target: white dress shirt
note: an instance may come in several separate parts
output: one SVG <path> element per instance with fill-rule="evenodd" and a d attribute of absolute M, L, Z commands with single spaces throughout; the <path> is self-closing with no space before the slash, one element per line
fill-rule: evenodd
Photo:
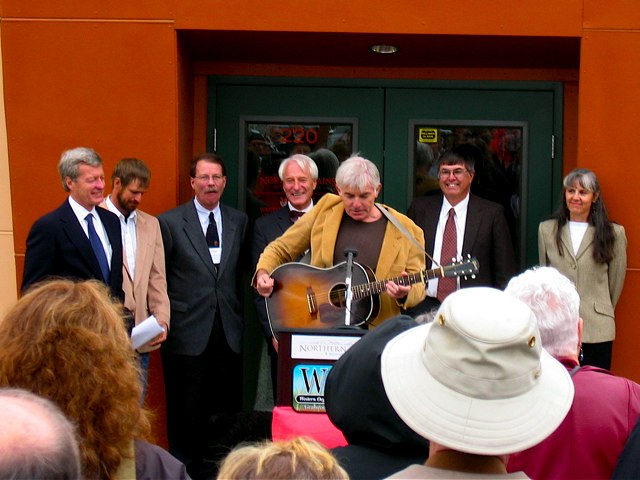
<path fill-rule="evenodd" d="M 107 197 L 105 202 L 109 210 L 117 216 L 120 220 L 124 257 L 133 280 L 135 277 L 135 262 L 137 251 L 137 235 L 136 231 L 137 217 L 137 211 L 135 210 L 130 213 L 128 217 L 125 217 L 112 202 L 110 197 Z"/>
<path fill-rule="evenodd" d="M 455 213 L 454 220 L 456 226 L 457 244 L 457 255 L 461 256 L 465 230 L 469 199 L 468 193 L 465 198 L 455 206 L 452 206 L 444 196 L 434 241 L 434 245 L 433 258 L 439 262 L 441 253 L 444 231 L 449 215 L 450 208 L 454 208 Z M 433 297 L 437 297 L 438 277 L 429 280 L 427 287 L 427 295 Z M 448 258 L 444 265 L 450 264 L 451 260 Z M 457 280 L 457 288 L 459 288 L 459 277 Z M 437 268 L 434 264 L 431 268 Z"/>
<path fill-rule="evenodd" d="M 213 247 L 209 248 L 210 253 L 212 260 L 215 265 L 219 265 L 223 246 L 222 239 L 222 234 L 223 228 L 220 207 L 220 203 L 214 208 L 213 212 L 219 239 L 219 247 Z M 204 207 L 194 197 L 194 202 L 203 233 L 206 237 L 206 233 L 209 223 L 209 213 L 212 212 Z"/>
<path fill-rule="evenodd" d="M 86 216 L 91 213 L 93 217 L 93 223 L 97 234 L 103 246 L 106 256 L 108 264 L 111 265 L 112 252 L 112 248 L 108 237 L 99 215 L 97 214 L 95 206 L 92 210 L 88 210 L 82 206 L 70 196 L 68 198 L 69 203 L 81 226 L 88 239 L 89 237 Z"/>

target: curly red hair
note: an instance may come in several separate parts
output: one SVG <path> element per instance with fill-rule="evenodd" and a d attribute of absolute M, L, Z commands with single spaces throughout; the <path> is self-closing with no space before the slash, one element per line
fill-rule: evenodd
<path fill-rule="evenodd" d="M 0 385 L 27 389 L 55 402 L 77 426 L 81 442 L 84 477 L 112 478 L 124 458 L 131 458 L 133 438 L 148 436 L 150 428 L 148 413 L 140 405 L 141 389 L 138 364 L 122 319 L 121 307 L 112 301 L 105 286 L 97 281 L 76 282 L 61 279 L 41 283 L 30 289 L 14 306 L 0 323 Z"/>

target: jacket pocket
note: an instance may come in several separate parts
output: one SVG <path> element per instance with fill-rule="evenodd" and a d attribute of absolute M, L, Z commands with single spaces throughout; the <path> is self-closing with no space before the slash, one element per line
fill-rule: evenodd
<path fill-rule="evenodd" d="M 180 312 L 183 313 L 187 311 L 188 309 L 188 303 L 174 300 L 170 300 L 170 307 L 172 311 Z"/>
<path fill-rule="evenodd" d="M 594 309 L 597 313 L 608 316 L 612 318 L 614 318 L 614 311 L 613 307 L 609 304 L 605 304 L 597 302 L 595 302 L 594 305 Z"/>

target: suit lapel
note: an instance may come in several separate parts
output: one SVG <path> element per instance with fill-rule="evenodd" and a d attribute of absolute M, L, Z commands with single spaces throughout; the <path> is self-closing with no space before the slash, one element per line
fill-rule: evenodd
<path fill-rule="evenodd" d="M 286 206 L 276 211 L 276 225 L 280 230 L 280 234 L 284 233 L 292 224 L 289 213 L 290 210 L 288 206 Z"/>
<path fill-rule="evenodd" d="M 187 237 L 192 244 L 194 249 L 214 278 L 217 276 L 206 241 L 193 201 L 191 201 L 185 205 L 183 210 L 184 230 Z"/>
<path fill-rule="evenodd" d="M 94 273 L 97 278 L 102 278 L 102 272 L 92 248 L 89 240 L 67 200 L 65 201 L 60 210 L 60 220 L 65 234 L 69 240 L 75 247 Z"/>
<path fill-rule="evenodd" d="M 224 205 L 220 204 L 220 207 L 222 219 L 222 255 L 219 267 L 218 275 L 220 275 L 227 265 L 236 236 L 237 226 L 233 220 L 233 216 L 230 210 Z"/>
<path fill-rule="evenodd" d="M 122 247 L 123 263 L 124 271 L 131 282 L 132 280 L 131 273 L 127 262 L 126 251 L 125 253 L 124 237 L 121 230 L 121 241 Z M 106 212 L 110 212 L 112 213 L 108 206 L 105 197 L 105 199 L 99 206 Z M 107 229 L 106 223 L 102 219 L 104 217 L 100 216 L 101 219 L 106 231 Z M 120 224 L 120 218 L 118 217 L 119 226 Z M 110 243 L 112 240 L 110 237 Z"/>
<path fill-rule="evenodd" d="M 142 268 L 149 257 L 149 254 L 154 254 L 155 246 L 152 239 L 149 234 L 148 229 L 149 224 L 145 218 L 137 211 L 136 222 L 136 254 L 135 258 L 136 268 L 137 271 Z M 131 280 L 131 276 L 125 253 L 123 250 L 123 258 L 126 270 Z M 140 274 L 132 280 L 135 287 L 140 281 Z"/>
<path fill-rule="evenodd" d="M 416 212 L 418 217 L 421 215 L 425 218 L 416 218 L 416 224 L 425 226 L 424 232 L 425 240 L 425 250 L 431 255 L 433 254 L 435 246 L 435 235 L 439 219 L 439 215 L 442 207 L 443 197 L 440 193 L 438 196 L 439 201 L 432 201 L 423 203 L 425 207 L 422 212 Z M 431 260 L 427 258 L 427 265 L 431 265 Z"/>
<path fill-rule="evenodd" d="M 404 236 L 392 223 L 392 222 L 387 219 L 387 223 L 383 240 L 381 247 L 381 252 L 385 252 L 385 254 L 380 254 L 378 260 L 375 271 L 376 277 L 380 280 L 385 280 L 397 256 L 397 253 L 402 249 L 401 242 Z M 390 211 L 389 215 L 393 215 Z"/>
<path fill-rule="evenodd" d="M 467 210 L 465 230 L 462 247 L 462 252 L 458 252 L 461 257 L 471 253 L 472 248 L 476 241 L 477 236 L 482 220 L 482 216 L 481 209 L 474 200 L 474 196 L 470 194 Z"/>
<path fill-rule="evenodd" d="M 571 258 L 575 260 L 577 258 L 574 252 L 573 244 L 571 238 L 569 224 L 567 223 L 562 227 L 561 232 L 561 242 L 563 245 L 564 250 Z M 582 246 L 585 245 L 585 241 L 588 233 L 590 232 L 588 228 L 586 233 L 585 231 L 585 236 L 581 244 L 580 250 L 582 250 Z"/>
<path fill-rule="evenodd" d="M 589 225 L 580 244 L 577 254 L 575 256 L 576 259 L 579 259 L 589 248 L 594 241 L 595 229 L 592 225 Z"/>
<path fill-rule="evenodd" d="M 337 238 L 339 229 L 341 224 L 342 216 L 345 210 L 342 201 L 339 201 L 328 211 L 326 219 L 323 223 L 322 227 L 323 229 L 321 241 L 321 248 L 322 256 L 321 260 L 323 265 L 329 266 L 333 265 L 333 260 L 335 248 L 335 242 Z"/>

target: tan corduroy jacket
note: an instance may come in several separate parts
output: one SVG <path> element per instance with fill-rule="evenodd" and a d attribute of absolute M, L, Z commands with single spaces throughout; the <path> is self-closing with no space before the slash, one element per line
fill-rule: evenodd
<path fill-rule="evenodd" d="M 563 255 L 558 252 L 555 239 L 557 224 L 557 220 L 548 220 L 539 224 L 538 239 L 540 265 L 553 266 L 574 283 L 580 296 L 580 315 L 584 322 L 583 343 L 597 343 L 615 340 L 614 308 L 622 292 L 626 271 L 626 250 L 627 242 L 624 227 L 614 224 L 615 239 L 613 260 L 607 264 L 596 263 L 593 258 L 593 244 L 595 228 L 589 225 L 576 255 L 574 255 L 568 224 L 562 227 L 561 236 Z"/>
<path fill-rule="evenodd" d="M 284 263 L 293 261 L 304 253 L 307 249 L 311 248 L 311 265 L 323 268 L 332 267 L 335 245 L 344 210 L 341 197 L 331 194 L 326 194 L 313 209 L 304 215 L 280 237 L 268 245 L 258 260 L 256 272 L 261 269 L 271 272 L 278 266 Z M 377 280 L 384 280 L 399 276 L 402 272 L 415 273 L 425 269 L 425 255 L 390 222 L 388 221 L 378 262 L 374 269 Z M 383 320 L 400 313 L 400 307 L 395 299 L 384 293 L 380 295 L 380 311 L 372 325 L 377 325 Z M 422 230 L 406 216 L 389 207 L 385 208 L 412 234 L 419 244 L 424 245 L 424 236 Z M 404 304 L 407 307 L 413 306 L 423 300 L 425 293 L 424 284 L 418 283 L 413 285 Z"/>

